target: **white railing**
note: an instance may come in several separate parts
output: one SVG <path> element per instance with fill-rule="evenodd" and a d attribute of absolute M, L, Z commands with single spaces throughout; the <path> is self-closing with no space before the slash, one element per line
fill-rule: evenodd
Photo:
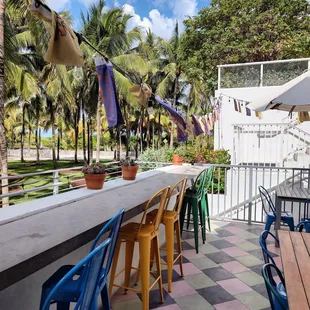
<path fill-rule="evenodd" d="M 0 185 L 2 179 L 9 179 L 9 194 L 1 194 L 1 184 L 0 187 L 0 207 L 1 205 L 1 199 L 6 197 L 11 198 L 10 203 L 19 203 L 17 199 L 20 197 L 21 201 L 36 199 L 69 191 L 85 187 L 84 177 L 81 171 L 82 167 L 71 167 L 62 169 L 52 170 L 16 175 L 4 177 L 0 177 Z M 107 177 L 106 182 L 121 177 L 121 169 L 118 162 L 104 163 L 107 168 Z M 140 171 L 146 171 L 170 165 L 172 163 L 141 162 L 139 162 Z M 37 180 L 33 180 L 35 176 Z M 43 183 L 45 185 L 39 185 Z"/>
<path fill-rule="evenodd" d="M 264 213 L 259 193 L 258 187 L 262 186 L 269 190 L 273 198 L 278 185 L 290 185 L 298 187 L 305 187 L 309 188 L 310 170 L 301 168 L 291 168 L 254 166 L 228 165 L 214 165 L 215 169 L 213 182 L 208 195 L 210 214 L 212 218 L 221 218 L 245 221 L 249 223 L 255 222 L 264 223 Z M 297 223 L 303 217 L 305 212 L 302 205 L 293 206 L 289 205 L 283 205 L 284 210 L 292 212 Z"/>
<path fill-rule="evenodd" d="M 296 126 L 296 123 L 284 124 L 286 123 L 276 123 L 272 124 L 268 123 L 261 123 L 257 124 L 234 124 L 233 127 L 233 152 L 232 156 L 234 164 L 245 164 L 267 166 L 285 166 L 287 162 L 291 159 L 294 161 L 294 154 L 310 146 L 310 134 Z M 310 161 L 310 155 L 309 157 L 309 162 L 304 162 L 300 161 L 297 167 L 309 167 Z"/>
<path fill-rule="evenodd" d="M 275 86 L 280 86 L 310 69 L 310 58 L 301 58 L 299 59 L 295 59 L 271 61 L 244 63 L 220 65 L 218 67 L 218 89 L 231 88 L 256 87 Z"/>

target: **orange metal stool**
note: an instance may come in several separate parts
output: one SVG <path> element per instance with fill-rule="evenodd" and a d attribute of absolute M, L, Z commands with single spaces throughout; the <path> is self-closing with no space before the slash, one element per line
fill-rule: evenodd
<path fill-rule="evenodd" d="M 161 263 L 167 265 L 168 273 L 168 292 L 171 292 L 172 280 L 173 266 L 177 260 L 179 260 L 181 276 L 183 277 L 182 256 L 181 237 L 179 217 L 183 202 L 183 200 L 186 188 L 187 179 L 185 178 L 179 181 L 171 188 L 167 198 L 167 202 L 161 223 L 165 225 L 166 246 L 167 258 L 167 263 Z M 147 214 L 146 221 L 148 223 L 153 223 L 157 216 L 160 209 L 155 209 Z M 169 204 L 170 198 L 174 195 L 176 190 L 178 190 L 176 202 L 173 210 L 167 210 Z M 177 246 L 178 244 L 177 256 L 174 260 L 174 232 L 176 232 Z"/>
<path fill-rule="evenodd" d="M 149 292 L 156 283 L 159 282 L 160 295 L 162 304 L 164 302 L 162 284 L 160 259 L 158 235 L 158 230 L 167 202 L 167 197 L 170 187 L 165 187 L 154 195 L 147 203 L 142 219 L 140 223 L 129 223 L 121 228 L 115 251 L 111 272 L 109 292 L 111 296 L 113 286 L 126 289 L 124 291 L 131 290 L 142 294 L 142 298 L 143 310 L 149 310 Z M 125 268 L 116 275 L 116 270 L 121 244 L 121 242 L 126 242 Z M 159 206 L 157 215 L 152 224 L 144 223 L 149 207 L 153 205 L 159 199 Z M 130 287 L 130 277 L 132 269 L 139 270 L 141 277 L 141 290 Z M 157 271 L 157 277 L 151 286 L 149 285 L 150 277 L 150 269 L 151 249 L 153 250 L 156 261 Z M 139 243 L 139 249 L 140 259 L 139 268 L 134 268 L 132 265 L 135 241 Z M 125 272 L 124 286 L 114 284 L 114 279 L 123 272 Z"/>

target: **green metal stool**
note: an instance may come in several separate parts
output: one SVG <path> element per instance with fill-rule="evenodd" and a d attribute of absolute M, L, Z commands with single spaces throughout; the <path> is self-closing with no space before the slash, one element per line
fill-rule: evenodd
<path fill-rule="evenodd" d="M 202 239 L 204 244 L 206 240 L 206 219 L 207 217 L 209 231 L 211 230 L 210 223 L 209 207 L 208 206 L 207 190 L 211 183 L 212 182 L 214 167 L 210 166 L 209 168 L 204 170 L 199 174 L 191 188 L 187 189 L 184 198 L 182 208 L 180 215 L 180 219 L 181 233 L 183 232 L 184 223 L 187 212 L 187 230 L 190 222 L 190 216 L 193 216 L 194 231 L 195 245 L 196 251 L 198 254 L 198 237 L 199 225 L 200 223 L 202 234 Z"/>

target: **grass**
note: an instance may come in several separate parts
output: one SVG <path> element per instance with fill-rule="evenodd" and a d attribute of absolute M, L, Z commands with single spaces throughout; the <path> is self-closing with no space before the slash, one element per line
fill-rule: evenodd
<path fill-rule="evenodd" d="M 41 160 L 40 165 L 36 165 L 34 161 L 27 161 L 23 163 L 17 160 L 13 160 L 8 162 L 8 169 L 10 175 L 16 175 L 39 172 L 50 170 L 54 170 L 53 167 L 53 160 Z M 30 189 L 48 185 L 53 184 L 53 174 L 48 174 L 25 177 L 21 179 L 10 181 L 10 192 L 14 191 Z M 51 195 L 53 192 L 53 186 L 39 191 L 29 193 L 16 196 L 9 199 L 10 204 L 18 204 L 35 199 L 40 198 Z M 78 171 L 76 172 L 59 174 L 59 182 L 64 183 L 63 185 L 59 186 L 59 192 L 64 191 L 70 187 L 70 182 L 75 179 L 83 178 L 83 174 Z M 74 161 L 66 160 L 59 160 L 58 163 L 58 169 L 71 168 L 76 167 L 83 166 L 83 160 L 78 163 L 74 163 Z M 101 160 L 101 163 L 109 162 L 109 160 Z"/>

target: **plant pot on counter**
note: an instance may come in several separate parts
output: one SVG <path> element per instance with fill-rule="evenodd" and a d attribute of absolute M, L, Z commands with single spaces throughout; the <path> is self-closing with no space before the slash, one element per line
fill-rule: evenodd
<path fill-rule="evenodd" d="M 135 180 L 139 167 L 138 165 L 133 165 L 135 166 L 121 166 L 123 178 L 125 180 Z"/>
<path fill-rule="evenodd" d="M 86 187 L 91 190 L 99 190 L 103 188 L 104 183 L 106 176 L 106 174 L 86 174 L 85 172 L 84 176 L 86 183 Z"/>
<path fill-rule="evenodd" d="M 181 156 L 177 154 L 173 154 L 173 165 L 182 165 L 184 160 L 183 161 L 183 157 L 181 157 Z"/>

